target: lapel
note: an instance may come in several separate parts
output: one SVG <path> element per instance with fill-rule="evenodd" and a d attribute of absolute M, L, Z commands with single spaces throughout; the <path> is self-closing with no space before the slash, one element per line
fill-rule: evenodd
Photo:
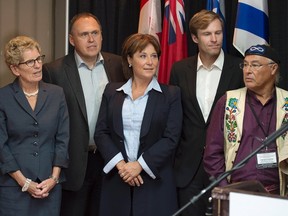
<path fill-rule="evenodd" d="M 104 60 L 104 67 L 109 83 L 111 80 L 110 72 L 111 70 L 111 66 L 114 65 L 110 63 L 111 60 L 109 55 L 104 52 L 101 52 L 102 55 Z"/>
<path fill-rule="evenodd" d="M 234 63 L 231 59 L 230 61 L 230 56 L 226 54 L 224 54 L 224 62 L 222 71 L 221 75 L 217 89 L 215 97 L 213 102 L 211 111 L 207 120 L 206 124 L 209 124 L 211 117 L 213 108 L 214 108 L 218 100 L 229 88 L 229 82 L 230 84 L 232 77 L 233 79 L 233 73 L 231 73 L 234 69 Z"/>
<path fill-rule="evenodd" d="M 140 139 L 146 135 L 149 131 L 150 126 L 152 121 L 153 113 L 154 115 L 154 110 L 157 109 L 157 101 L 159 93 L 152 89 L 148 94 L 150 94 L 149 95 L 146 106 L 141 127 L 140 135 Z"/>
<path fill-rule="evenodd" d="M 157 101 L 158 95 L 156 91 L 152 90 L 149 93 L 149 97 L 146 106 L 141 127 L 140 135 L 140 139 L 146 135 L 149 131 L 149 130 L 154 112 L 154 111 L 157 107 Z M 114 129 L 117 134 L 124 139 L 123 129 L 122 114 L 122 108 L 124 100 L 126 96 L 123 92 L 117 92 L 115 97 L 114 104 L 115 109 L 113 109 L 113 121 Z"/>
<path fill-rule="evenodd" d="M 34 112 L 36 116 L 37 116 L 39 112 L 40 112 L 44 105 L 46 100 L 47 100 L 47 88 L 46 84 L 41 81 L 40 80 L 39 87 L 39 91 L 37 101 Z"/>
<path fill-rule="evenodd" d="M 122 115 L 122 109 L 124 100 L 126 95 L 125 95 L 123 91 L 119 92 L 116 92 L 114 104 L 113 114 L 113 118 L 114 131 L 124 140 L 123 126 Z"/>
<path fill-rule="evenodd" d="M 197 72 L 197 61 L 198 55 L 196 55 L 192 57 L 186 66 L 188 67 L 184 68 L 184 71 L 186 71 L 185 76 L 186 76 L 185 79 L 187 83 L 186 83 L 193 106 L 195 111 L 196 111 L 197 115 L 194 116 L 196 116 L 200 119 L 197 119 L 204 124 L 205 124 L 205 121 L 197 99 L 196 90 Z"/>
<path fill-rule="evenodd" d="M 88 123 L 87 117 L 87 113 L 86 108 L 84 95 L 83 91 L 79 74 L 78 69 L 74 58 L 74 54 L 73 52 L 69 54 L 66 59 L 64 69 L 65 75 L 66 73 L 67 80 L 70 84 L 72 90 L 75 97 L 76 98 L 82 113 Z"/>
<path fill-rule="evenodd" d="M 217 90 L 215 99 L 213 105 L 215 105 L 215 104 L 219 98 L 219 93 L 224 92 L 226 92 L 229 86 L 230 81 L 233 77 L 233 73 L 230 73 L 234 70 L 233 69 L 234 66 L 233 61 L 228 60 L 231 58 L 228 55 L 224 54 L 224 62 L 222 71 Z"/>
<path fill-rule="evenodd" d="M 22 90 L 19 85 L 18 79 L 16 79 L 13 84 L 14 94 L 15 98 L 18 103 L 30 116 L 36 120 L 37 120 L 37 115 L 41 110 L 44 105 L 47 98 L 47 95 L 45 86 L 44 86 L 42 81 L 40 81 L 39 86 L 39 91 L 37 101 L 34 112 L 31 107 Z"/>

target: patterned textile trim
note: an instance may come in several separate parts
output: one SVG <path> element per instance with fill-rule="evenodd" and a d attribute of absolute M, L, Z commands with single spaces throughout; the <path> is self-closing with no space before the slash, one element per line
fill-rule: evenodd
<path fill-rule="evenodd" d="M 285 102 L 282 108 L 286 113 L 282 122 L 282 126 L 283 125 L 288 123 L 288 97 L 284 98 Z M 287 134 L 287 131 L 281 135 L 281 136 L 284 140 Z"/>
<path fill-rule="evenodd" d="M 235 115 L 237 112 L 237 105 L 238 99 L 234 98 L 230 98 L 228 104 L 228 105 L 226 108 L 225 120 L 225 124 L 227 129 L 227 140 L 231 143 L 235 143 L 237 139 L 237 135 L 235 132 L 237 127 L 237 123 L 236 120 Z"/>

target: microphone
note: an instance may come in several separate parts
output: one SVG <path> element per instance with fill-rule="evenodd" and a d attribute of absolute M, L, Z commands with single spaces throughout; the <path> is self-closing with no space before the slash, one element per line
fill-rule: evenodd
<path fill-rule="evenodd" d="M 230 175 L 236 170 L 237 170 L 245 165 L 248 161 L 251 158 L 255 155 L 261 150 L 266 147 L 283 134 L 287 131 L 288 131 L 288 123 L 282 125 L 279 129 L 275 131 L 266 138 L 258 148 L 237 164 L 231 169 L 223 173 L 219 176 L 209 185 L 198 194 L 191 198 L 189 202 L 185 204 L 185 205 L 172 215 L 172 216 L 176 216 L 180 214 L 183 211 L 190 205 L 195 203 L 200 197 L 215 186 L 219 184 L 222 180 L 226 178 Z"/>

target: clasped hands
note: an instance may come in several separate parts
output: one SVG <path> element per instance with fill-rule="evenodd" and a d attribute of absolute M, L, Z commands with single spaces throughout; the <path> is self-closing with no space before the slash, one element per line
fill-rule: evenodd
<path fill-rule="evenodd" d="M 140 174 L 142 170 L 142 168 L 138 161 L 131 162 L 127 162 L 127 163 L 123 160 L 119 161 L 116 166 L 118 170 L 118 173 L 120 177 L 124 182 L 129 184 L 131 186 L 141 186 L 144 182 Z"/>
<path fill-rule="evenodd" d="M 49 196 L 49 193 L 53 188 L 56 184 L 56 183 L 53 179 L 49 178 L 45 180 L 38 184 L 37 182 L 31 181 L 31 182 L 27 191 L 32 197 L 37 198 L 45 198 Z"/>

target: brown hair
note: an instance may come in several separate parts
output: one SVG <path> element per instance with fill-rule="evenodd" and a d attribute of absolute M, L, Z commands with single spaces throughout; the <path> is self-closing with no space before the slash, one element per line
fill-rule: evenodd
<path fill-rule="evenodd" d="M 124 41 L 122 49 L 122 58 L 123 70 L 126 77 L 127 78 L 128 78 L 132 77 L 133 73 L 132 69 L 129 65 L 127 58 L 129 57 L 133 57 L 134 54 L 138 51 L 142 51 L 146 46 L 150 44 L 154 47 L 159 58 L 161 54 L 161 48 L 159 43 L 156 37 L 152 36 L 154 35 L 137 33 L 131 35 Z"/>
<path fill-rule="evenodd" d="M 217 19 L 221 22 L 222 28 L 222 29 L 224 28 L 224 24 L 223 21 L 220 16 L 212 11 L 206 10 L 204 9 L 197 13 L 190 19 L 189 23 L 189 27 L 190 33 L 196 36 L 197 38 L 197 31 L 200 29 L 206 29 L 210 23 Z"/>

